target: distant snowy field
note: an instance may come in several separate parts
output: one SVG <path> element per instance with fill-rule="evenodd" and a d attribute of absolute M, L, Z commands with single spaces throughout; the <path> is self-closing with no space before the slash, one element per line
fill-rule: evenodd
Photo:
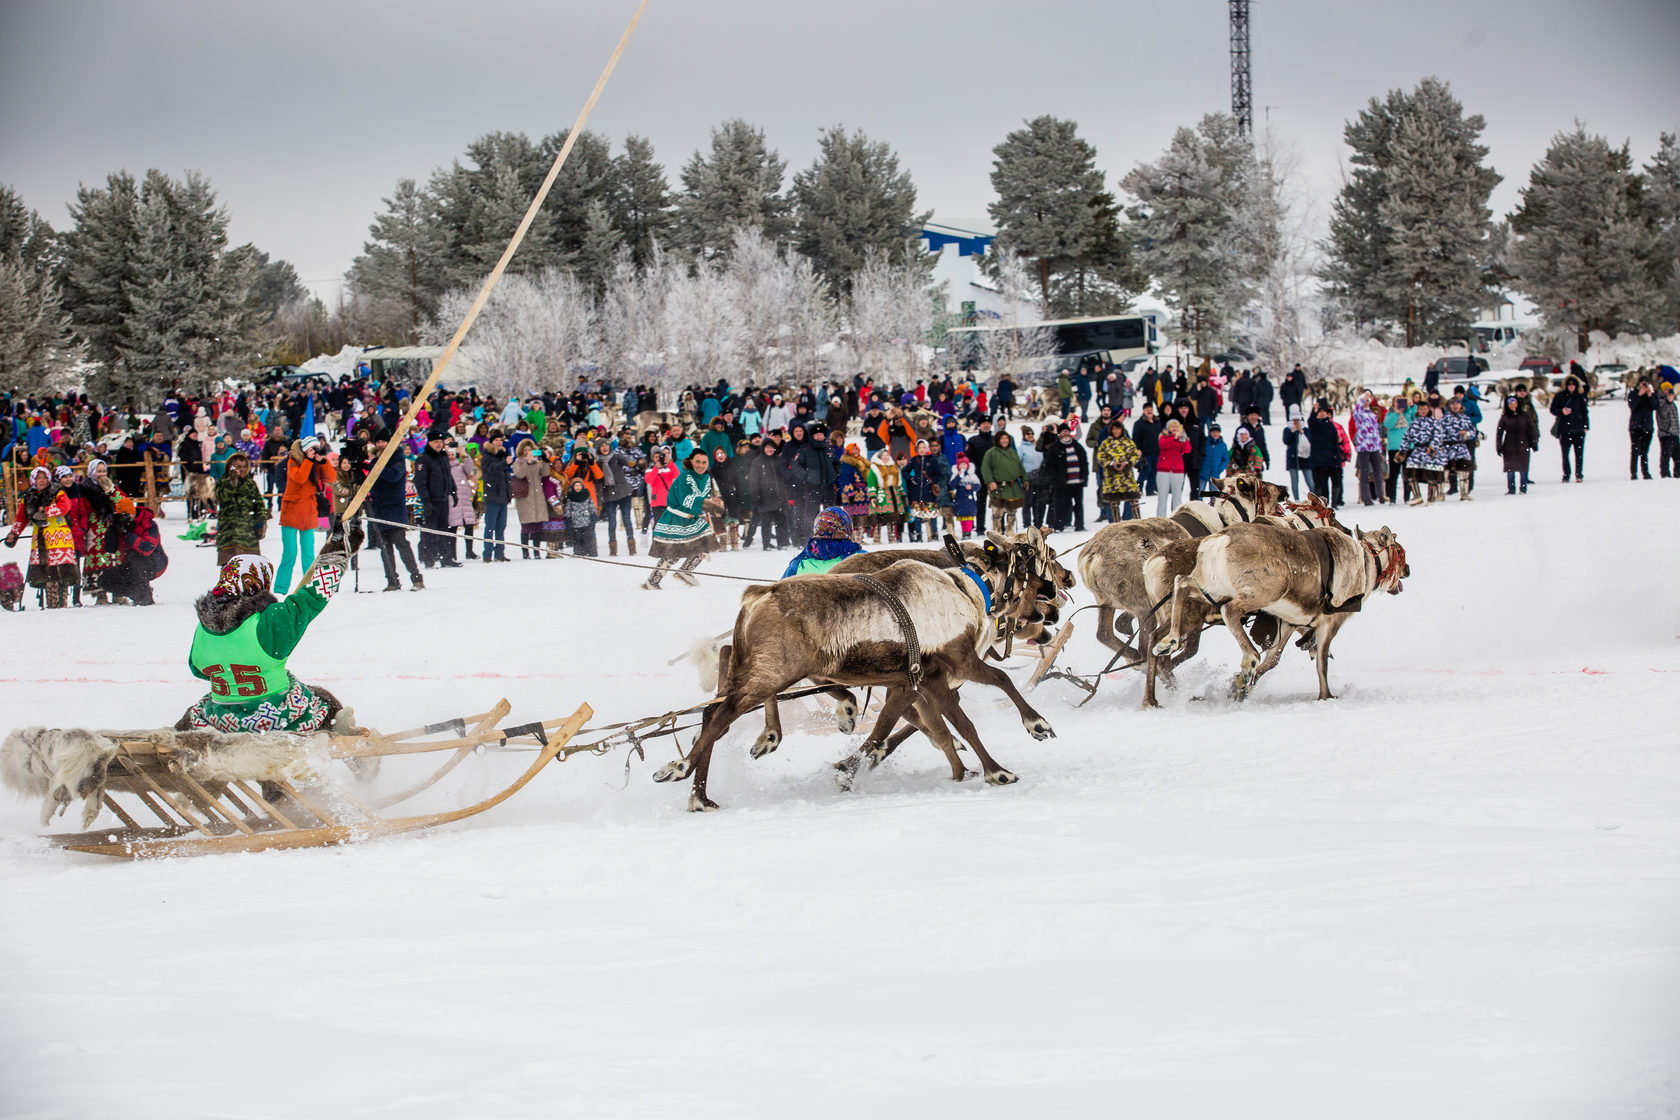
<path fill-rule="evenodd" d="M 1680 602 L 1675 590 L 1680 482 L 1627 483 L 1620 406 L 1595 416 L 1586 486 L 1558 485 L 1549 440 L 1527 498 L 1507 498 L 1493 469 L 1470 504 L 1348 513 L 1396 529 L 1414 568 L 1403 595 L 1374 602 L 1343 631 L 1330 669 L 1339 700 L 1318 704 L 1310 661 L 1294 650 L 1242 708 L 1223 698 L 1236 650 L 1217 633 L 1160 712 L 1138 712 L 1139 681 L 1116 677 L 1082 710 L 1070 685 L 1051 681 L 1033 696 L 1060 738 L 1032 743 L 1002 698 L 972 685 L 963 693 L 989 745 L 1020 785 L 951 784 L 937 753 L 919 739 L 843 794 L 828 767 L 847 746 L 813 707 L 789 713 L 787 742 L 761 763 L 745 756 L 758 724 L 749 716 L 720 747 L 711 788 L 723 812 L 688 815 L 685 788 L 648 780 L 668 745 L 625 772 L 622 755 L 556 764 L 509 804 L 455 828 L 339 849 L 132 864 L 62 853 L 36 840 L 35 805 L 0 801 L 0 1114 L 10 1117 L 674 1116 L 1675 1117 L 1680 1111 Z M 291 664 L 352 702 L 363 722 L 392 730 L 513 701 L 513 721 L 560 715 L 587 699 L 603 722 L 680 707 L 701 698 L 692 669 L 666 660 L 731 624 L 740 584 L 638 591 L 639 572 L 565 560 L 429 573 L 427 593 L 343 596 L 318 623 Z M 199 694 L 185 667 L 193 598 L 210 584 L 214 555 L 174 539 L 158 606 L 0 616 L 5 724 L 167 725 Z M 518 755 L 463 765 L 433 804 L 461 804 L 502 784 L 524 764 Z M 1086 611 L 1062 663 L 1088 672 L 1103 663 Z M 771 576 L 787 561 L 754 550 L 716 560 L 716 570 Z"/>

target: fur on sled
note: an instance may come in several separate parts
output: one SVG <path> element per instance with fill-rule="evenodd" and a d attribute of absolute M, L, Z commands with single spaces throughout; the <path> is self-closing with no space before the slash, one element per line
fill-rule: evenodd
<path fill-rule="evenodd" d="M 89 828 L 97 815 L 119 741 L 99 732 L 82 729 L 50 729 L 37 726 L 14 729 L 0 745 L 0 783 L 20 794 L 42 798 L 41 826 L 45 826 L 77 799 L 83 799 L 82 828 Z M 249 733 L 226 734 L 210 730 L 160 731 L 119 734 L 126 741 L 144 740 L 173 748 L 172 761 L 197 781 L 210 784 L 237 781 L 314 782 L 320 778 L 327 756 L 327 734 Z"/>

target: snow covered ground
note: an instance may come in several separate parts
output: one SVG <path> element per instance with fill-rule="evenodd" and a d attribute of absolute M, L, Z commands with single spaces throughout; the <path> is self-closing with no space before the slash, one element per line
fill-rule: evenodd
<path fill-rule="evenodd" d="M 813 707 L 789 716 L 789 740 L 765 761 L 749 761 L 750 717 L 720 747 L 711 788 L 723 812 L 688 815 L 685 789 L 649 781 L 667 746 L 625 772 L 622 755 L 555 765 L 515 800 L 462 826 L 349 848 L 137 864 L 62 853 L 36 839 L 35 805 L 0 801 L 0 1113 L 10 1117 L 585 1116 L 1129 1115 L 1171 1117 L 1673 1117 L 1680 1113 L 1680 603 L 1673 586 L 1680 483 L 1623 481 L 1616 438 L 1594 429 L 1586 486 L 1556 484 L 1548 442 L 1527 498 L 1509 497 L 1489 470 L 1473 503 L 1354 513 L 1396 529 L 1414 568 L 1403 595 L 1371 604 L 1337 641 L 1332 702 L 1317 703 L 1310 662 L 1294 652 L 1240 709 L 1223 697 L 1235 646 L 1217 634 L 1160 712 L 1139 713 L 1137 680 L 1112 679 L 1087 708 L 1059 681 L 1034 694 L 1060 738 L 1032 743 L 1000 696 L 964 690 L 989 747 L 1023 780 L 1008 789 L 948 782 L 940 756 L 919 739 L 843 794 L 828 767 L 846 745 Z M 314 627 L 292 668 L 352 701 L 362 721 L 391 730 L 513 701 L 513 721 L 561 715 L 587 699 L 603 722 L 682 706 L 701 697 L 692 669 L 666 660 L 731 623 L 741 584 L 637 591 L 638 572 L 565 560 L 430 573 L 425 594 L 343 596 Z M 175 542 L 157 606 L 0 617 L 3 722 L 132 726 L 170 723 L 198 693 L 185 668 L 193 597 L 210 583 L 214 553 Z M 496 788 L 524 765 L 518 755 L 463 765 L 433 804 L 459 804 Z M 1102 663 L 1087 611 L 1063 663 L 1089 671 Z M 771 575 L 787 561 L 755 551 L 721 558 L 716 570 Z"/>

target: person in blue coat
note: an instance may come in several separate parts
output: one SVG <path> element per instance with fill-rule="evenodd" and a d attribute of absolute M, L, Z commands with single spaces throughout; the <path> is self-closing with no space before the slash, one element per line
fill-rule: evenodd
<path fill-rule="evenodd" d="M 408 469 L 405 456 L 400 449 L 391 458 L 370 489 L 367 504 L 370 520 L 370 539 L 379 549 L 387 582 L 385 591 L 401 590 L 395 558 L 399 554 L 408 573 L 412 590 L 423 590 L 424 584 L 404 528 L 409 522 L 407 499 Z M 389 440 L 389 429 L 382 429 L 374 438 L 373 446 L 375 458 L 382 453 Z"/>
<path fill-rule="evenodd" d="M 947 416 L 944 422 L 940 448 L 947 464 L 954 464 L 958 456 L 966 453 L 967 441 L 958 430 L 958 422 L 955 416 Z"/>
<path fill-rule="evenodd" d="M 1200 489 L 1206 489 L 1210 481 L 1223 477 L 1228 467 L 1230 458 L 1228 446 L 1223 439 L 1220 425 L 1214 424 L 1209 427 L 1209 437 L 1203 449 L 1203 456 L 1198 484 Z"/>

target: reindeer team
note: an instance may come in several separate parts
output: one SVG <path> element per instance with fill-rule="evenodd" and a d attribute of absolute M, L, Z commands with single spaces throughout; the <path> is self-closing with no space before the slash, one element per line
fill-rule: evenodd
<path fill-rule="evenodd" d="M 1006 537 L 991 531 L 982 542 L 859 554 L 824 574 L 798 576 L 746 590 L 732 633 L 717 650 L 717 691 L 690 752 L 655 771 L 656 782 L 692 778 L 690 810 L 715 809 L 707 789 L 711 755 L 719 739 L 744 715 L 763 706 L 766 724 L 750 751 L 755 759 L 775 751 L 783 741 L 778 696 L 805 680 L 834 698 L 840 731 L 852 732 L 859 710 L 853 688 L 882 689 L 885 696 L 873 725 L 859 748 L 835 766 L 846 789 L 861 765 L 872 768 L 918 731 L 946 756 L 954 781 L 971 776 L 958 755 L 957 736 L 972 749 L 987 783 L 1002 785 L 1018 780 L 991 757 L 959 702 L 958 688 L 969 681 L 997 688 L 1014 704 L 1030 737 L 1044 740 L 1055 733 L 998 664 L 1017 644 L 1047 640 L 1074 579 L 1042 532 L 1031 529 Z M 1156 686 L 1196 651 L 1203 628 L 1224 624 L 1243 654 L 1230 694 L 1241 701 L 1277 662 L 1290 639 L 1316 659 L 1320 700 L 1332 698 L 1326 666 L 1335 634 L 1376 593 L 1398 594 L 1409 571 L 1404 551 L 1388 528 L 1348 531 L 1321 500 L 1287 503 L 1282 487 L 1240 474 L 1167 517 L 1124 521 L 1102 527 L 1080 550 L 1079 575 L 1096 602 L 1098 639 L 1128 666 L 1145 670 L 1144 708 L 1157 707 Z"/>

